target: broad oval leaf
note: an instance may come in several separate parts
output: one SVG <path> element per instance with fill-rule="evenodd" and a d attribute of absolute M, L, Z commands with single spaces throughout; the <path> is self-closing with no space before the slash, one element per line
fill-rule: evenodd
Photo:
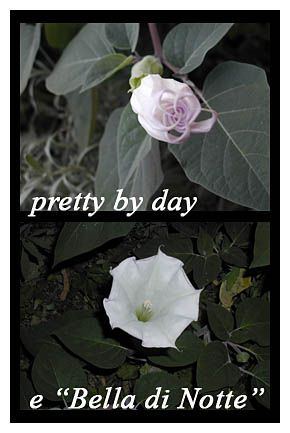
<path fill-rule="evenodd" d="M 180 74 L 185 74 L 197 68 L 202 62 L 207 52 L 218 43 L 221 38 L 227 33 L 233 24 L 234 23 L 180 23 L 170 31 L 166 37 L 163 45 L 164 55 L 166 59 L 171 65 L 180 69 Z"/>
<path fill-rule="evenodd" d="M 230 332 L 234 329 L 234 319 L 231 312 L 230 312 L 223 307 L 217 304 L 208 303 L 207 310 L 209 324 L 216 337 L 222 340 L 228 340 Z"/>
<path fill-rule="evenodd" d="M 102 245 L 110 240 L 127 235 L 134 225 L 134 222 L 129 221 L 127 222 L 69 222 L 65 223 L 61 232 L 58 238 L 55 250 L 54 266 L 63 261 L 90 251 Z"/>
<path fill-rule="evenodd" d="M 77 359 L 70 355 L 58 345 L 44 345 L 38 353 L 34 361 L 32 369 L 32 378 L 34 386 L 39 393 L 49 400 L 53 401 L 62 400 L 62 397 L 57 395 L 57 391 L 61 388 L 70 388 L 69 396 L 64 396 L 65 401 L 71 401 L 73 396 L 73 388 L 78 387 L 86 387 L 87 383 L 87 377 L 80 365 Z"/>
<path fill-rule="evenodd" d="M 83 359 L 99 368 L 110 369 L 120 367 L 126 359 L 127 349 L 121 347 L 118 342 L 110 338 L 105 338 L 99 321 L 95 318 L 89 318 L 76 321 L 58 330 L 55 334 L 68 349 Z"/>
<path fill-rule="evenodd" d="M 177 340 L 176 345 L 179 350 L 173 349 L 167 349 L 165 355 L 157 355 L 149 356 L 149 360 L 153 363 L 165 367 L 180 367 L 189 365 L 197 361 L 201 351 L 203 349 L 204 345 L 200 339 L 193 333 L 189 331 L 185 331 Z"/>
<path fill-rule="evenodd" d="M 208 232 L 201 227 L 199 229 L 199 234 L 197 240 L 197 246 L 199 253 L 203 256 L 210 255 L 213 253 L 214 243 L 213 238 L 207 233 Z"/>
<path fill-rule="evenodd" d="M 206 134 L 193 134 L 184 144 L 176 146 L 170 143 L 169 148 L 178 160 L 190 180 L 199 184 L 210 191 L 233 202 L 258 210 L 269 210 L 270 185 L 269 174 L 270 149 L 269 140 L 269 88 L 264 70 L 254 66 L 230 61 L 217 66 L 208 76 L 204 84 L 203 94 L 208 106 L 218 112 L 218 120 L 210 132 Z"/>
<path fill-rule="evenodd" d="M 270 264 L 270 222 L 258 222 L 256 229 L 255 236 L 254 251 L 254 255 L 253 260 L 249 268 L 253 268 L 262 266 L 266 266 Z"/>
<path fill-rule="evenodd" d="M 33 388 L 32 384 L 28 378 L 26 376 L 24 372 L 20 372 L 20 410 L 32 410 L 30 407 L 30 402 L 31 398 L 35 396 L 35 391 Z"/>
<path fill-rule="evenodd" d="M 131 49 L 132 53 L 135 49 L 138 41 L 139 31 L 139 23 L 106 23 L 105 28 L 106 35 L 108 39 L 115 48 L 122 49 Z"/>
<path fill-rule="evenodd" d="M 82 25 L 81 23 L 44 23 L 44 26 L 46 39 L 49 45 L 54 48 L 62 49 L 67 46 L 69 42 L 70 42 Z"/>
<path fill-rule="evenodd" d="M 138 379 L 135 384 L 134 391 L 137 403 L 141 402 L 143 404 L 148 397 L 152 396 L 158 392 L 156 388 L 161 387 L 162 389 L 161 391 L 166 389 L 170 391 L 168 402 L 167 404 L 169 405 L 168 409 L 172 409 L 180 403 L 182 396 L 182 382 L 175 376 L 171 374 L 164 372 L 154 372 L 145 374 Z M 160 409 L 160 402 L 158 409 Z M 152 397 L 151 403 L 153 399 Z"/>
<path fill-rule="evenodd" d="M 238 305 L 236 313 L 236 319 L 237 325 L 236 329 L 232 331 L 230 340 L 236 343 L 242 343 L 250 340 L 255 342 L 262 346 L 268 346 L 270 343 L 270 302 L 257 298 L 250 298 L 252 299 L 247 299 Z"/>
<path fill-rule="evenodd" d="M 270 408 L 270 361 L 262 361 L 257 364 L 251 372 L 250 372 L 253 376 L 251 381 L 252 389 L 256 388 L 261 389 L 259 388 L 264 388 L 264 394 L 260 397 L 258 393 L 255 397 L 257 401 L 266 407 Z"/>
<path fill-rule="evenodd" d="M 229 361 L 228 352 L 224 344 L 220 342 L 214 341 L 205 346 L 199 358 L 197 365 L 197 384 L 201 387 L 203 392 L 212 391 L 222 388 L 234 386 L 240 378 L 239 368 Z"/>
<path fill-rule="evenodd" d="M 131 64 L 133 60 L 133 56 L 128 57 L 122 54 L 118 54 L 114 53 L 105 56 L 99 59 L 92 65 L 87 74 L 81 90 L 82 92 L 102 83 L 104 81 L 109 78 L 117 72 L 127 66 Z"/>
<path fill-rule="evenodd" d="M 69 109 L 72 114 L 74 122 L 74 128 L 76 137 L 80 150 L 84 150 L 89 144 L 93 130 L 95 125 L 96 115 L 96 95 L 92 88 L 91 91 L 80 93 L 77 91 L 72 92 L 66 95 L 67 100 Z"/>
<path fill-rule="evenodd" d="M 20 332 L 21 341 L 25 347 L 31 354 L 35 356 L 43 346 L 48 344 L 57 345 L 57 343 L 51 335 L 55 333 L 58 329 L 63 327 L 64 325 L 83 318 L 93 317 L 95 313 L 85 310 L 71 310 L 57 317 L 46 322 L 43 322 L 38 325 L 27 327 L 21 327 Z"/>
<path fill-rule="evenodd" d="M 92 66 L 99 59 L 109 54 L 114 53 L 114 50 L 105 36 L 104 27 L 104 23 L 89 23 L 82 28 L 82 29 L 68 45 L 63 52 L 61 57 L 58 62 L 53 71 L 46 80 L 46 86 L 48 90 L 57 95 L 66 94 L 81 87 L 84 83 L 88 72 Z"/>
<path fill-rule="evenodd" d="M 193 276 L 194 280 L 200 289 L 202 288 L 217 278 L 218 274 L 222 271 L 222 266 L 221 261 L 217 254 L 213 254 L 208 256 L 193 255 Z"/>
<path fill-rule="evenodd" d="M 158 146 L 158 142 L 147 134 L 138 121 L 137 115 L 132 111 L 130 103 L 125 108 L 122 113 L 118 130 L 117 139 L 117 147 L 119 178 L 119 188 L 125 188 L 141 162 L 151 150 L 152 146 Z"/>
<path fill-rule="evenodd" d="M 161 247 L 162 251 L 166 254 L 174 257 L 180 260 L 184 263 L 184 269 L 186 273 L 192 272 L 193 264 L 193 247 L 191 239 L 183 235 L 178 234 L 167 237 L 163 237 L 151 239 L 144 244 L 135 252 L 137 257 L 143 259 L 157 254 L 159 247 Z"/>
<path fill-rule="evenodd" d="M 97 196 L 104 196 L 106 200 L 102 208 L 104 210 L 113 210 L 116 198 L 116 191 L 119 187 L 119 179 L 116 138 L 122 109 L 117 109 L 111 115 L 107 123 L 105 131 L 99 146 L 99 161 L 95 181 L 95 192 Z M 137 210 L 146 210 L 149 201 L 151 197 L 163 181 L 163 174 L 161 166 L 160 152 L 158 143 L 157 142 L 140 162 L 123 191 L 123 196 L 130 197 L 136 197 L 138 202 L 140 196 L 144 199 L 142 204 Z M 131 210 L 128 205 L 127 210 Z"/>
<path fill-rule="evenodd" d="M 38 23 L 34 26 L 23 23 L 20 23 L 20 96 L 25 89 L 31 73 L 32 68 L 37 52 L 39 48 L 41 30 L 40 23 Z"/>

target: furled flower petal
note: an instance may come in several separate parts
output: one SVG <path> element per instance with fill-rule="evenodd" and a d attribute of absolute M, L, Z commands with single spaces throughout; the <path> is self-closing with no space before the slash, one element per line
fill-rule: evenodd
<path fill-rule="evenodd" d="M 140 123 L 149 135 L 158 140 L 165 141 L 171 143 L 180 143 L 188 139 L 191 133 L 204 133 L 209 131 L 212 127 L 217 119 L 217 115 L 214 111 L 206 110 L 211 112 L 212 118 L 198 122 L 195 121 L 202 110 L 200 103 L 198 99 L 187 84 L 181 83 L 173 79 L 165 79 L 157 74 L 150 74 L 142 79 L 140 86 L 134 90 L 130 101 L 133 111 L 138 115 L 138 119 Z"/>
<path fill-rule="evenodd" d="M 113 284 L 109 298 L 104 300 L 104 308 L 109 318 L 112 328 L 118 327 L 133 336 L 141 340 L 144 347 L 176 347 L 175 342 L 178 337 L 191 322 L 198 319 L 200 290 L 196 290 L 189 281 L 183 269 L 183 263 L 179 260 L 165 254 L 159 248 L 158 255 L 137 261 L 135 257 L 127 258 L 111 271 L 113 278 Z"/>

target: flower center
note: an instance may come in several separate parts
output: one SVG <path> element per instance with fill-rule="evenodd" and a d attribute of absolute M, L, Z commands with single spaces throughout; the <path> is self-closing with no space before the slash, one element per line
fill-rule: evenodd
<path fill-rule="evenodd" d="M 150 320 L 153 314 L 152 308 L 152 304 L 150 300 L 146 300 L 136 311 L 136 315 L 138 320 L 144 322 L 146 322 Z"/>

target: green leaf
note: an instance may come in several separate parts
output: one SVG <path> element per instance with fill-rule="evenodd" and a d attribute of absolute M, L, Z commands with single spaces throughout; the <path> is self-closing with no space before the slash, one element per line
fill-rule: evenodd
<path fill-rule="evenodd" d="M 252 262 L 249 268 L 253 268 L 262 266 L 266 266 L 270 264 L 270 222 L 258 222 L 257 225 L 255 235 L 254 253 L 254 257 Z"/>
<path fill-rule="evenodd" d="M 247 267 L 248 262 L 248 258 L 246 254 L 242 249 L 235 245 L 234 245 L 225 237 L 222 244 L 222 248 L 219 254 L 223 261 L 232 265 L 240 267 Z"/>
<path fill-rule="evenodd" d="M 203 256 L 210 255 L 213 253 L 214 243 L 214 242 L 211 236 L 201 227 L 200 226 L 199 233 L 197 240 L 197 246 L 199 253 Z"/>
<path fill-rule="evenodd" d="M 201 387 L 203 392 L 211 391 L 222 388 L 234 386 L 240 378 L 239 368 L 230 362 L 228 356 L 228 351 L 223 343 L 214 341 L 208 344 L 203 350 L 199 358 L 197 365 L 197 382 L 199 387 Z"/>
<path fill-rule="evenodd" d="M 95 181 L 95 192 L 96 196 L 104 196 L 106 200 L 102 208 L 104 210 L 113 210 L 116 198 L 116 191 L 119 187 L 119 180 L 116 137 L 122 109 L 117 109 L 111 115 L 106 126 L 105 132 L 99 145 L 99 161 Z M 141 195 L 144 199 L 138 210 L 146 210 L 147 205 L 151 197 L 158 188 L 162 182 L 163 178 L 159 147 L 157 141 L 151 150 L 139 164 L 123 192 L 123 196 L 130 197 L 137 197 L 137 201 Z M 129 205 L 126 209 L 129 210 Z"/>
<path fill-rule="evenodd" d="M 230 312 L 223 307 L 217 304 L 208 303 L 207 310 L 209 324 L 216 337 L 222 340 L 228 340 L 230 332 L 234 329 L 234 319 L 231 312 Z"/>
<path fill-rule="evenodd" d="M 236 329 L 231 332 L 231 341 L 238 343 L 242 343 L 251 340 L 262 346 L 268 346 L 270 343 L 270 306 L 269 302 L 256 298 L 250 298 L 252 299 L 247 299 L 238 305 L 236 313 Z"/>
<path fill-rule="evenodd" d="M 191 240 L 183 235 L 178 234 L 176 235 L 172 235 L 168 237 L 163 237 L 152 239 L 143 244 L 141 248 L 137 249 L 135 253 L 140 258 L 145 258 L 150 257 L 157 254 L 159 247 L 161 247 L 162 251 L 166 254 L 174 257 L 184 262 L 184 267 L 186 273 L 190 272 L 193 268 L 193 260 L 194 256 L 193 252 L 193 248 Z"/>
<path fill-rule="evenodd" d="M 94 128 L 96 117 L 95 109 L 96 101 L 96 95 L 92 90 L 81 94 L 77 91 L 75 91 L 67 94 L 66 96 L 68 103 L 68 107 L 73 116 L 75 133 L 78 144 L 81 151 L 85 149 L 90 143 L 92 129 Z"/>
<path fill-rule="evenodd" d="M 28 82 L 37 52 L 39 48 L 41 31 L 40 23 L 38 23 L 34 26 L 23 23 L 20 23 L 20 96 L 25 89 Z"/>
<path fill-rule="evenodd" d="M 209 256 L 205 256 L 193 255 L 193 277 L 195 281 L 199 288 L 202 288 L 217 278 L 222 269 L 221 265 L 221 261 L 217 254 L 213 254 Z"/>
<path fill-rule="evenodd" d="M 218 43 L 221 38 L 226 34 L 233 24 L 234 23 L 181 23 L 174 27 L 168 34 L 165 39 L 163 46 L 164 55 L 167 61 L 173 66 L 179 69 L 181 74 L 185 74 L 197 68 L 202 63 L 207 52 Z"/>
<path fill-rule="evenodd" d="M 54 48 L 65 48 L 75 35 L 79 29 L 81 25 L 80 23 L 44 23 L 44 26 L 46 39 L 49 45 Z"/>
<path fill-rule="evenodd" d="M 130 221 L 131 222 L 66 222 L 58 238 L 55 250 L 54 266 L 63 261 L 90 251 L 102 245 L 110 240 L 127 235 L 133 227 L 135 223 Z"/>
<path fill-rule="evenodd" d="M 259 396 L 259 392 L 255 397 L 257 401 L 268 408 L 270 408 L 270 365 L 269 361 L 263 361 L 258 363 L 251 372 L 254 376 L 251 381 L 251 387 L 252 389 L 256 388 L 261 389 L 259 388 L 264 388 L 265 392 L 262 396 Z"/>
<path fill-rule="evenodd" d="M 134 52 L 138 41 L 139 31 L 139 23 L 106 23 L 105 28 L 106 35 L 111 44 L 116 48 L 121 49 L 131 49 L 131 52 Z"/>
<path fill-rule="evenodd" d="M 133 60 L 133 56 L 128 57 L 122 54 L 115 54 L 109 54 L 99 59 L 92 65 L 87 74 L 81 90 L 81 92 L 85 91 L 93 87 L 98 85 L 115 74 L 117 72 L 127 66 L 131 64 Z"/>
<path fill-rule="evenodd" d="M 68 311 L 62 315 L 56 318 L 41 324 L 29 327 L 22 327 L 20 330 L 20 334 L 21 340 L 26 349 L 35 357 L 43 345 L 47 344 L 57 345 L 56 340 L 50 336 L 60 328 L 61 328 L 67 324 L 83 318 L 93 317 L 95 313 L 85 310 L 71 310 L 73 311 Z"/>
<path fill-rule="evenodd" d="M 180 232 L 189 236 L 189 237 L 193 237 L 197 238 L 199 233 L 199 223 L 197 222 L 170 222 L 173 228 L 179 232 Z"/>
<path fill-rule="evenodd" d="M 33 388 L 32 383 L 27 379 L 26 375 L 22 372 L 20 374 L 20 410 L 31 410 L 30 405 L 30 401 L 33 396 L 35 396 L 35 392 Z"/>
<path fill-rule="evenodd" d="M 168 402 L 169 407 L 166 409 L 172 409 L 176 406 L 178 406 L 181 400 L 183 392 L 181 389 L 182 388 L 182 384 L 179 379 L 175 376 L 171 374 L 164 372 L 153 372 L 142 375 L 136 382 L 134 389 L 134 394 L 136 397 L 136 401 L 144 403 L 147 398 L 157 392 L 156 388 L 162 387 L 161 394 L 162 396 L 162 391 L 166 390 L 170 391 Z M 161 399 L 159 399 L 159 405 L 161 405 Z"/>
<path fill-rule="evenodd" d="M 64 50 L 62 55 L 53 71 L 46 80 L 46 86 L 48 90 L 57 95 L 66 94 L 79 88 L 84 84 L 88 72 L 97 60 L 109 54 L 114 53 L 114 50 L 105 36 L 103 23 L 89 23 L 82 28 L 82 29 Z"/>
<path fill-rule="evenodd" d="M 123 380 L 133 380 L 137 378 L 139 374 L 139 367 L 135 365 L 128 364 L 126 363 L 119 368 L 117 372 L 117 376 Z"/>
<path fill-rule="evenodd" d="M 179 367 L 186 366 L 192 364 L 197 361 L 201 351 L 204 346 L 201 340 L 193 333 L 189 331 L 185 331 L 176 341 L 176 346 L 178 347 L 179 351 L 173 348 L 167 349 L 165 355 L 157 355 L 149 356 L 148 359 L 153 363 L 165 367 Z"/>
<path fill-rule="evenodd" d="M 218 113 L 218 120 L 210 132 L 206 134 L 192 134 L 190 138 L 180 146 L 169 144 L 169 149 L 178 160 L 190 180 L 201 185 L 210 191 L 226 199 L 244 206 L 259 210 L 269 210 L 270 185 L 269 176 L 269 88 L 265 73 L 262 69 L 255 66 L 230 61 L 217 66 L 207 77 L 204 85 L 203 94 L 210 107 Z"/>
<path fill-rule="evenodd" d="M 111 369 L 116 368 L 122 365 L 126 359 L 127 349 L 120 346 L 118 342 L 110 338 L 105 338 L 102 328 L 99 322 L 96 318 L 89 318 L 76 321 L 58 330 L 55 334 L 69 350 L 81 357 L 83 359 L 97 367 L 107 369 Z"/>
<path fill-rule="evenodd" d="M 152 146 L 158 146 L 158 142 L 147 134 L 138 121 L 137 115 L 132 111 L 130 103 L 123 110 L 120 120 L 117 137 L 117 155 L 118 161 L 119 183 L 119 188 L 125 188 L 141 162 L 151 150 Z"/>
<path fill-rule="evenodd" d="M 227 233 L 231 239 L 233 245 L 235 245 L 239 247 L 245 247 L 248 245 L 249 241 L 252 224 L 253 223 L 243 222 L 225 222 L 224 225 L 227 232 Z"/>
<path fill-rule="evenodd" d="M 58 345 L 44 345 L 38 353 L 34 361 L 32 369 L 32 377 L 33 383 L 37 391 L 46 398 L 53 401 L 62 400 L 62 397 L 57 396 L 58 389 L 63 388 L 70 388 L 69 396 L 64 396 L 65 401 L 71 401 L 73 397 L 73 387 L 86 387 L 87 383 L 87 377 L 80 365 L 77 359 L 70 355 Z"/>

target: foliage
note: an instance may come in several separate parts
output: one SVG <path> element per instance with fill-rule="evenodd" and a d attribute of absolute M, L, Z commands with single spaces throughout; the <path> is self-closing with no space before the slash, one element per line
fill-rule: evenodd
<path fill-rule="evenodd" d="M 217 208 L 269 210 L 269 87 L 266 75 L 268 64 L 261 68 L 259 62 L 252 66 L 252 58 L 243 64 L 243 55 L 236 54 L 234 61 L 224 61 L 233 57 L 226 52 L 228 45 L 233 44 L 237 53 L 237 40 L 259 36 L 260 24 L 247 25 L 228 23 L 159 23 L 150 43 L 148 28 L 135 23 L 42 23 L 30 24 L 22 23 L 20 27 L 20 58 L 21 168 L 21 192 L 20 203 L 23 210 L 30 209 L 33 196 L 73 196 L 81 192 L 106 196 L 105 210 L 112 210 L 117 188 L 123 188 L 128 197 L 145 197 L 140 210 L 150 209 L 151 199 L 165 188 L 176 186 L 179 195 L 198 195 L 200 210 Z M 159 142 L 148 135 L 138 121 L 129 104 L 129 81 L 132 68 L 148 54 L 156 54 L 158 50 L 166 78 L 173 78 L 189 85 L 206 110 L 215 110 L 219 117 L 209 133 L 192 134 L 185 142 L 178 145 Z M 158 30 L 162 26 L 164 37 L 163 43 L 158 44 Z M 181 183 L 175 175 L 177 169 L 184 178 Z M 208 258 L 215 268 L 218 264 L 216 258 Z M 195 76 L 201 89 L 196 88 Z M 256 58 L 260 53 L 255 45 Z"/>
<path fill-rule="evenodd" d="M 21 408 L 28 411 L 30 398 L 37 393 L 44 395 L 44 408 L 54 408 L 56 403 L 69 405 L 72 395 L 55 395 L 58 388 L 86 387 L 92 395 L 96 394 L 105 395 L 107 387 L 121 387 L 121 397 L 134 393 L 140 411 L 147 396 L 156 392 L 156 387 L 163 386 L 170 390 L 169 409 L 175 409 L 180 402 L 182 387 L 192 388 L 201 387 L 203 393 L 215 395 L 222 390 L 232 390 L 234 395 L 247 394 L 251 408 L 257 410 L 270 405 L 269 355 L 270 318 L 270 299 L 268 287 L 269 261 L 263 266 L 251 266 L 255 261 L 255 253 L 265 246 L 265 236 L 269 239 L 269 232 L 261 237 L 261 223 L 195 223 L 191 222 L 175 223 L 104 223 L 84 222 L 80 226 L 75 223 L 44 223 L 22 224 L 20 237 L 22 253 L 21 264 L 22 277 L 21 288 L 21 339 L 22 345 L 21 370 Z M 177 349 L 148 349 L 141 346 L 140 341 L 117 329 L 112 330 L 107 317 L 104 313 L 103 300 L 109 294 L 112 280 L 109 271 L 127 257 L 134 256 L 144 258 L 156 253 L 160 245 L 166 253 L 183 261 L 188 278 L 196 288 L 202 288 L 199 319 L 189 325 L 176 341 Z M 241 254 L 224 255 L 224 242 L 226 238 L 228 249 L 234 247 L 247 258 L 246 268 L 239 265 Z M 249 387 L 266 388 L 263 396 L 250 396 Z M 213 271 L 210 257 L 216 257 L 217 261 Z M 201 259 L 204 266 L 200 272 Z M 231 299 L 224 305 L 224 299 Z"/>

